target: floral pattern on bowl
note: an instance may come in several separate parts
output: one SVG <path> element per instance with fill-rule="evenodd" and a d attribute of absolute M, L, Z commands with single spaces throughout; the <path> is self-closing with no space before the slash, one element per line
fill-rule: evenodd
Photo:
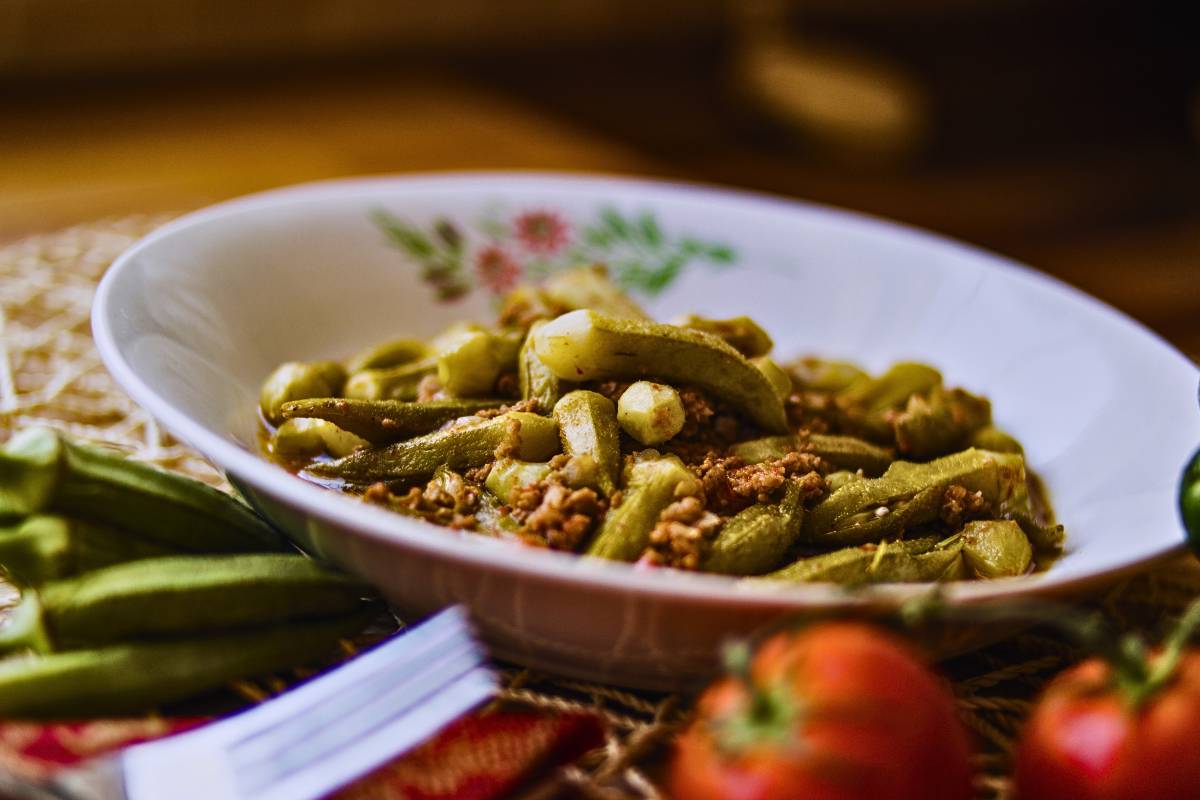
<path fill-rule="evenodd" d="M 612 206 L 601 207 L 589 221 L 572 221 L 559 211 L 543 208 L 524 209 L 514 214 L 496 210 L 471 223 L 457 222 L 445 215 L 436 216 L 428 227 L 418 226 L 379 207 L 370 214 L 373 222 L 392 244 L 419 268 L 421 280 L 433 287 L 440 302 L 456 301 L 479 288 L 498 296 L 522 281 L 538 281 L 557 271 L 582 264 L 603 263 L 622 288 L 653 296 L 669 286 L 689 266 L 698 262 L 714 268 L 728 267 L 737 261 L 736 251 L 727 244 L 705 241 L 690 235 L 679 235 L 665 231 L 655 214 L 647 210 L 628 217 Z"/>

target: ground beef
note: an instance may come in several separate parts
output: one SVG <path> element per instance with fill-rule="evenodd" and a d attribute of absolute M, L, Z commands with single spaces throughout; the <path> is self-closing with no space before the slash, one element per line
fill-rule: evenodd
<path fill-rule="evenodd" d="M 535 399 L 517 401 L 509 405 L 506 405 L 495 408 L 485 408 L 475 412 L 475 416 L 488 419 L 500 416 L 511 411 L 520 412 L 539 413 L 539 402 Z"/>
<path fill-rule="evenodd" d="M 495 393 L 502 397 L 515 397 L 519 396 L 519 379 L 517 373 L 509 371 L 501 374 L 498 378 L 495 384 Z"/>
<path fill-rule="evenodd" d="M 523 537 L 543 542 L 552 549 L 576 551 L 594 528 L 605 509 L 604 503 L 593 489 L 587 487 L 572 489 L 558 481 L 557 476 L 553 474 L 539 483 L 517 489 L 512 496 L 512 517 L 522 523 Z"/>
<path fill-rule="evenodd" d="M 711 542 L 721 527 L 721 518 L 705 508 L 704 500 L 699 497 L 689 496 L 671 503 L 662 513 L 656 526 L 650 534 L 648 547 L 639 559 L 639 563 L 693 570 L 698 570 Z"/>
<path fill-rule="evenodd" d="M 710 510 L 726 515 L 734 513 L 754 503 L 775 502 L 778 491 L 790 475 L 812 473 L 820 484 L 820 491 L 824 491 L 824 479 L 816 472 L 821 460 L 809 453 L 792 452 L 777 460 L 749 465 L 736 457 L 719 457 L 713 452 L 692 469 L 701 481 Z"/>
<path fill-rule="evenodd" d="M 954 484 L 947 487 L 943 494 L 942 503 L 939 514 L 942 521 L 953 528 L 957 528 L 967 521 L 982 516 L 987 510 L 987 503 L 980 491 L 972 492 L 960 485 Z"/>
<path fill-rule="evenodd" d="M 793 430 L 815 433 L 827 433 L 836 432 L 840 429 L 839 421 L 841 413 L 832 395 L 819 392 L 795 392 L 785 400 L 785 409 L 789 424 Z"/>
<path fill-rule="evenodd" d="M 418 384 L 416 402 L 428 402 L 446 398 L 442 385 L 436 374 L 430 374 L 423 377 Z"/>
<path fill-rule="evenodd" d="M 519 420 L 510 418 L 506 421 L 504 437 L 493 452 L 496 459 L 515 457 L 520 451 L 521 438 L 520 435 L 521 425 Z"/>
<path fill-rule="evenodd" d="M 425 487 L 413 487 L 405 494 L 397 495 L 384 483 L 376 483 L 369 487 L 363 495 L 365 501 L 383 506 L 399 512 L 417 516 L 437 524 L 456 529 L 473 529 L 477 523 L 473 513 L 477 510 L 480 499 L 478 490 L 453 472 L 430 481 Z"/>

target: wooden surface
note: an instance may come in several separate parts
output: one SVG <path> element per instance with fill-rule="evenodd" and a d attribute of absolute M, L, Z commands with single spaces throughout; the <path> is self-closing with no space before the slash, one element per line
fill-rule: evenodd
<path fill-rule="evenodd" d="M 882 214 L 981 244 L 1050 272 L 1134 315 L 1194 357 L 1200 357 L 1200 178 L 1194 143 L 1154 139 L 1115 144 L 1101 141 L 1059 150 L 886 168 L 863 168 L 827 154 L 765 144 L 737 118 L 737 98 L 720 94 L 721 78 L 705 54 L 635 56 L 607 53 L 564 54 L 532 65 L 517 58 L 446 66 L 364 65 L 336 69 L 246 70 L 202 78 L 170 77 L 90 83 L 10 85 L 0 118 L 0 242 L 100 217 L 138 212 L 179 211 L 263 188 L 337 176 L 480 168 L 525 168 L 644 174 L 745 186 Z"/>

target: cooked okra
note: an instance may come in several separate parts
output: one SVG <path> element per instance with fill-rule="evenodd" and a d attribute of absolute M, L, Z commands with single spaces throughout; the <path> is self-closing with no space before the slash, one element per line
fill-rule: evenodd
<path fill-rule="evenodd" d="M 430 340 L 396 339 L 349 358 L 349 377 L 333 362 L 293 363 L 274 373 L 263 390 L 264 442 L 285 466 L 307 479 L 408 515 L 513 541 L 659 568 L 692 569 L 771 580 L 860 583 L 981 579 L 1018 575 L 1046 567 L 1063 548 L 1064 536 L 1016 438 L 994 426 L 988 399 L 946 383 L 940 371 L 926 364 L 903 361 L 875 376 L 848 362 L 810 357 L 781 361 L 767 332 L 748 316 L 714 319 L 690 315 L 673 325 L 653 321 L 596 266 L 554 274 L 543 287 L 518 287 L 503 300 L 495 326 L 463 321 Z"/>

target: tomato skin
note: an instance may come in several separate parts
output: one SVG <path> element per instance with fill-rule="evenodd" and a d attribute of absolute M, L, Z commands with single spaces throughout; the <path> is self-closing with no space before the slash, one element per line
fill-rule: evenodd
<path fill-rule="evenodd" d="M 671 768 L 672 797 L 678 800 L 780 800 L 787 797 L 809 800 L 853 800 L 888 797 L 897 800 L 969 800 L 973 795 L 969 744 L 946 688 L 899 641 L 862 623 L 834 622 L 772 637 L 760 647 L 752 662 L 749 678 L 756 689 L 784 687 L 800 712 L 791 726 L 791 742 L 769 737 L 733 752 L 721 746 L 719 721 L 748 710 L 751 696 L 740 679 L 724 678 L 707 689 L 697 704 L 697 719 L 679 738 Z"/>
<path fill-rule="evenodd" d="M 1027 721 L 1017 748 L 1014 780 L 1019 800 L 1066 798 L 1073 800 L 1102 800 L 1200 798 L 1200 760 L 1195 753 L 1200 742 L 1200 649 L 1184 654 L 1173 681 L 1134 711 L 1111 684 L 1111 668 L 1095 658 L 1061 674 L 1046 688 Z"/>

